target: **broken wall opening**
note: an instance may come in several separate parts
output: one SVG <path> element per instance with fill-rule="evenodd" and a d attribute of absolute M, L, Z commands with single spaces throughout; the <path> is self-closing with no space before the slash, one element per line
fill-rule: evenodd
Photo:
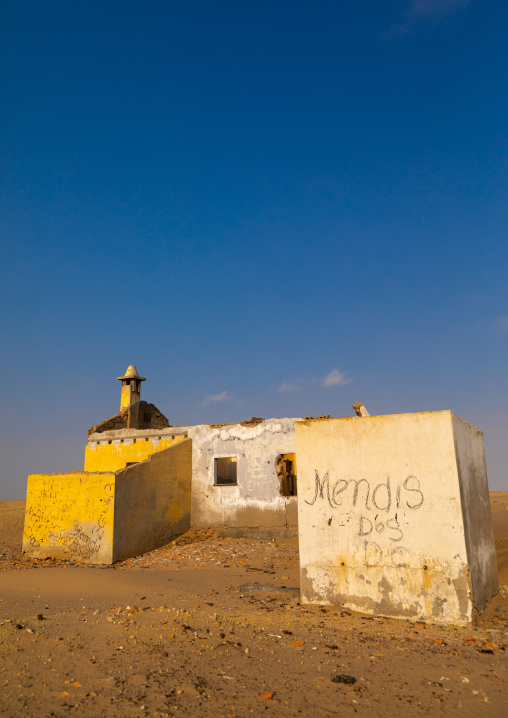
<path fill-rule="evenodd" d="M 296 456 L 293 452 L 292 454 L 282 454 L 278 455 L 275 461 L 275 468 L 280 484 L 280 495 L 286 497 L 297 496 Z"/>

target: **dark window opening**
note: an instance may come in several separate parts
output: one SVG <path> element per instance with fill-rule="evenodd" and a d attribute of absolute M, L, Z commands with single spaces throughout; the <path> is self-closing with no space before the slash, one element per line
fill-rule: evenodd
<path fill-rule="evenodd" d="M 297 496 L 297 486 L 296 463 L 295 454 L 280 454 L 275 461 L 275 468 L 280 484 L 280 495 L 286 497 Z"/>
<path fill-rule="evenodd" d="M 218 485 L 228 485 L 237 484 L 237 458 L 235 457 L 214 458 L 215 484 Z"/>
<path fill-rule="evenodd" d="M 151 420 L 151 416 L 152 416 L 150 412 L 144 412 L 144 418 L 143 420 L 145 423 L 149 423 Z"/>

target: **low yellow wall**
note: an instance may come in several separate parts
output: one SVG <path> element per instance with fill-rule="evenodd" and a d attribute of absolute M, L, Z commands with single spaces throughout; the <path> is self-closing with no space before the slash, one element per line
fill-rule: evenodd
<path fill-rule="evenodd" d="M 152 454 L 147 461 L 116 472 L 114 532 L 114 556 L 112 560 L 117 561 L 152 550 L 167 543 L 173 538 L 190 529 L 192 467 L 192 439 L 185 439 L 163 451 Z"/>
<path fill-rule="evenodd" d="M 45 557 L 73 559 L 83 562 L 108 564 L 112 562 L 113 554 L 113 538 L 115 473 L 109 472 L 91 474 L 84 471 L 58 474 L 33 474 L 28 477 L 27 496 L 23 542 L 23 552 L 35 557 Z"/>
<path fill-rule="evenodd" d="M 126 467 L 127 463 L 144 461 L 151 455 L 169 447 L 185 438 L 184 436 L 178 436 L 173 439 L 169 438 L 163 438 L 159 441 L 155 441 L 151 438 L 127 439 L 120 443 L 105 439 L 101 441 L 92 448 L 86 445 L 84 470 L 89 472 L 116 471 Z"/>

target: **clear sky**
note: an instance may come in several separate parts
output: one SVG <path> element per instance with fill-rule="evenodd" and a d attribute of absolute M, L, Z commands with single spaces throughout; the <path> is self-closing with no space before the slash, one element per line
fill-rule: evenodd
<path fill-rule="evenodd" d="M 132 362 L 146 378 L 142 398 L 156 403 L 174 425 L 241 420 L 250 416 L 353 415 L 351 404 L 360 399 L 372 414 L 451 409 L 484 430 L 490 488 L 508 490 L 507 265 L 508 165 L 508 4 L 503 0 L 307 0 L 25 1 L 3 0 L 0 10 L 1 175 L 0 188 L 2 385 L 0 499 L 24 498 L 27 473 L 82 469 L 87 427 L 119 411 L 120 376 Z"/>

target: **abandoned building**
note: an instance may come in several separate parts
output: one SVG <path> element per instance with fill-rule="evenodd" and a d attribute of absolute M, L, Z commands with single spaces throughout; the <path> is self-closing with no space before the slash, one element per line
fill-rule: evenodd
<path fill-rule="evenodd" d="M 220 425 L 203 425 L 180 427 L 170 426 L 166 417 L 152 404 L 140 401 L 140 383 L 145 379 L 139 376 L 134 366 L 129 366 L 126 375 L 117 378 L 122 381 L 120 413 L 90 428 L 88 432 L 84 468 L 86 472 L 117 471 L 146 460 L 151 456 L 188 438 L 192 439 L 192 462 L 190 526 L 200 528 L 214 528 L 237 535 L 245 535 L 256 530 L 258 536 L 297 536 L 297 486 L 295 454 L 294 419 L 263 419 L 255 417 L 243 422 Z"/>
<path fill-rule="evenodd" d="M 246 421 L 219 425 L 173 426 L 155 405 L 141 400 L 141 384 L 144 380 L 132 364 L 121 378 L 120 413 L 89 428 L 83 470 L 62 474 L 32 474 L 28 478 L 23 551 L 35 557 L 75 558 L 83 562 L 109 564 L 160 547 L 191 528 L 210 528 L 231 537 L 300 538 L 300 596 L 304 602 L 339 603 L 364 612 L 438 622 L 470 622 L 497 591 L 497 574 L 482 432 L 448 411 L 370 417 L 361 403 L 354 406 L 357 417 L 333 418 L 329 416 L 271 419 L 252 417 Z"/>

